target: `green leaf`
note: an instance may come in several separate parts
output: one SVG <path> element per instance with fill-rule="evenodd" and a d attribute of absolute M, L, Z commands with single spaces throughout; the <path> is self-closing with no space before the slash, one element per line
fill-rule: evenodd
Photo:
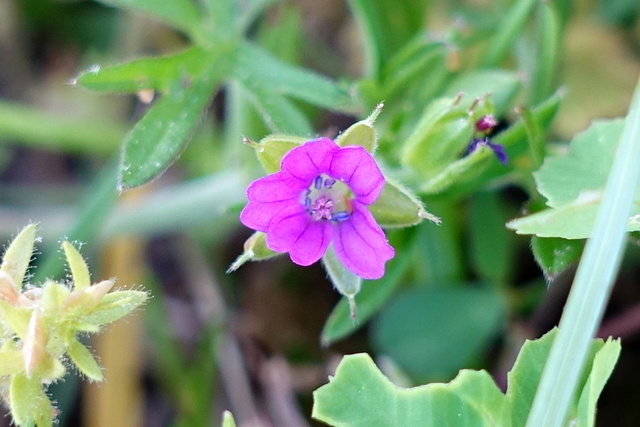
<path fill-rule="evenodd" d="M 596 403 L 607 381 L 612 373 L 621 351 L 620 339 L 614 340 L 609 338 L 600 349 L 596 353 L 592 363 L 588 378 L 579 398 L 577 411 L 578 413 L 578 426 L 593 427 L 595 423 Z"/>
<path fill-rule="evenodd" d="M 263 82 L 246 73 L 242 74 L 236 73 L 235 78 L 239 85 L 243 89 L 242 93 L 248 97 L 261 115 L 264 122 L 273 133 L 277 133 L 290 134 L 304 136 L 309 136 L 313 134 L 311 126 L 306 116 L 287 98 L 273 91 L 269 86 L 265 86 Z"/>
<path fill-rule="evenodd" d="M 468 232 L 470 237 L 468 244 L 471 251 L 471 260 L 474 268 L 479 277 L 490 282 L 498 284 L 506 284 L 512 269 L 512 262 L 514 258 L 512 237 L 512 233 L 505 226 L 507 214 L 498 194 L 494 192 L 479 192 L 473 196 L 470 207 Z"/>
<path fill-rule="evenodd" d="M 199 47 L 192 47 L 181 52 L 160 57 L 138 59 L 124 63 L 105 67 L 95 66 L 81 74 L 71 82 L 91 90 L 111 92 L 134 92 L 144 89 L 151 89 L 163 92 L 167 92 L 174 86 L 174 82 L 190 76 L 199 76 L 204 74 L 210 67 L 216 56 Z"/>
<path fill-rule="evenodd" d="M 83 374 L 92 380 L 97 381 L 102 381 L 104 377 L 101 369 L 97 362 L 87 347 L 79 341 L 74 339 L 67 348 L 67 353 L 73 362 Z"/>
<path fill-rule="evenodd" d="M 540 237 L 559 237 L 569 239 L 581 239 L 589 236 L 595 222 L 596 214 L 601 201 L 607 177 L 611 170 L 615 152 L 624 122 L 619 120 L 594 122 L 588 129 L 574 138 L 566 155 L 553 156 L 546 159 L 539 171 L 534 174 L 539 192 L 548 199 L 547 204 L 552 208 L 511 221 L 506 225 L 520 234 L 534 234 Z M 628 232 L 640 230 L 640 222 L 637 217 L 640 213 L 640 190 L 637 189 L 627 227 Z"/>
<path fill-rule="evenodd" d="M 37 424 L 44 427 L 52 425 L 54 411 L 51 402 L 42 389 L 42 386 L 38 377 L 27 378 L 25 374 L 18 374 L 13 376 L 11 380 L 10 391 L 11 412 L 15 424 L 22 426 Z"/>
<path fill-rule="evenodd" d="M 515 44 L 533 11 L 534 7 L 540 2 L 537 0 L 516 0 L 512 5 L 505 15 L 495 26 L 496 30 L 492 37 L 487 44 L 486 50 L 481 57 L 481 65 L 485 68 L 498 66 L 510 52 L 511 47 Z"/>
<path fill-rule="evenodd" d="M 93 311 L 79 319 L 84 323 L 95 325 L 103 325 L 117 320 L 123 317 L 133 311 L 146 302 L 149 296 L 146 292 L 130 290 L 112 292 L 106 295 L 96 307 Z"/>
<path fill-rule="evenodd" d="M 557 75 L 558 64 L 561 57 L 562 25 L 560 15 L 556 3 L 546 2 L 542 2 L 538 11 L 538 41 L 537 52 L 529 97 L 532 103 L 536 103 L 541 101 L 545 98 L 550 95 L 554 81 Z"/>
<path fill-rule="evenodd" d="M 67 241 L 64 241 L 62 245 L 69 267 L 70 268 L 75 290 L 80 290 L 87 289 L 91 284 L 89 269 L 83 257 L 73 245 Z"/>
<path fill-rule="evenodd" d="M 321 107 L 333 110 L 353 112 L 355 108 L 354 100 L 347 90 L 340 87 L 327 78 L 299 67 L 293 66 L 279 60 L 264 50 L 250 43 L 244 43 L 237 49 L 234 67 L 232 72 L 235 78 L 249 88 L 257 86 L 268 89 L 275 95 L 290 97 Z"/>
<path fill-rule="evenodd" d="M 194 3 L 188 0 L 173 0 L 169 1 L 161 0 L 98 0 L 106 4 L 127 9 L 135 9 L 150 15 L 182 31 L 196 40 L 200 40 L 203 38 L 200 14 Z"/>
<path fill-rule="evenodd" d="M 102 155 L 110 154 L 115 152 L 126 131 L 123 123 L 117 123 L 104 117 L 84 117 L 70 116 L 69 113 L 47 111 L 42 108 L 36 108 L 15 102 L 0 100 L 0 137 L 5 140 L 9 140 L 18 145 L 66 153 L 74 153 Z M 2 161 L 10 160 L 7 153 Z"/>
<path fill-rule="evenodd" d="M 321 342 L 323 346 L 327 346 L 353 333 L 365 324 L 367 320 L 373 316 L 393 294 L 401 283 L 405 272 L 410 264 L 411 258 L 407 257 L 394 257 L 387 265 L 387 273 L 380 279 L 366 282 L 359 293 L 355 297 L 355 301 L 358 308 L 358 318 L 355 323 L 351 316 L 349 302 L 346 298 L 341 299 L 328 317 L 321 334 Z"/>
<path fill-rule="evenodd" d="M 184 148 L 190 137 L 215 89 L 220 83 L 224 74 L 223 64 L 217 64 L 216 67 L 191 81 L 182 81 L 159 100 L 135 126 L 125 140 L 121 158 L 119 186 L 120 190 L 143 185 L 156 177 L 169 167 Z"/>
<path fill-rule="evenodd" d="M 451 384 L 433 384 L 407 389 L 396 387 L 379 371 L 369 356 L 365 354 L 346 355 L 328 384 L 321 387 L 314 392 L 313 417 L 331 425 L 349 427 L 390 426 L 416 426 L 427 427 L 454 426 L 458 427 L 495 426 L 509 426 L 505 407 L 505 399 L 487 372 L 462 371 Z"/>
<path fill-rule="evenodd" d="M 506 310 L 502 299 L 499 294 L 490 289 L 465 286 L 452 288 L 433 288 L 415 289 L 398 294 L 383 310 L 373 324 L 372 341 L 377 350 L 391 357 L 413 377 L 419 380 L 448 377 L 467 364 L 480 354 L 503 325 Z"/>
<path fill-rule="evenodd" d="M 568 204 L 576 200 L 583 192 L 603 189 L 612 166 L 616 147 L 617 147 L 624 124 L 624 119 L 614 119 L 616 120 L 598 121 L 594 122 L 587 130 L 575 136 L 569 147 L 569 152 L 564 155 L 557 155 L 546 158 L 540 170 L 534 174 L 540 193 L 547 198 L 549 207 L 558 207 Z"/>
<path fill-rule="evenodd" d="M 35 224 L 29 224 L 16 236 L 4 253 L 3 260 L 0 269 L 12 277 L 17 291 L 20 292 L 32 256 L 36 237 L 36 228 Z"/>
<path fill-rule="evenodd" d="M 506 395 L 511 412 L 512 426 L 524 426 L 540 381 L 544 366 L 548 358 L 553 341 L 557 335 L 557 327 L 542 337 L 534 341 L 527 340 L 522 347 L 513 368 L 508 375 L 508 386 Z M 581 381 L 577 388 L 578 392 L 571 404 L 572 408 L 570 418 L 579 417 L 580 421 L 593 420 L 595 413 L 597 399 L 605 383 L 609 377 L 617 360 L 620 350 L 620 342 L 609 339 L 606 343 L 599 339 L 595 339 L 591 341 Z M 579 422 L 578 425 L 583 426 L 593 425 Z"/>
<path fill-rule="evenodd" d="M 552 280 L 558 275 L 574 264 L 578 262 L 582 253 L 585 241 L 581 240 L 571 240 L 560 238 L 542 238 L 534 235 L 531 242 L 531 248 L 537 263 L 539 264 L 548 280 Z"/>
<path fill-rule="evenodd" d="M 423 1 L 409 0 L 398 0 L 391 2 L 384 0 L 350 0 L 348 4 L 363 34 L 363 40 L 365 55 L 365 75 L 377 79 L 379 78 L 383 65 L 423 28 L 428 3 Z"/>

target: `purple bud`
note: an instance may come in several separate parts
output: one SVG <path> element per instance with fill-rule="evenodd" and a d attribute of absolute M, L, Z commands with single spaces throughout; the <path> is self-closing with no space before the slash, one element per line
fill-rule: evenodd
<path fill-rule="evenodd" d="M 475 126 L 476 130 L 480 132 L 488 132 L 492 130 L 498 123 L 495 117 L 490 114 L 488 114 L 481 117 L 476 121 Z"/>

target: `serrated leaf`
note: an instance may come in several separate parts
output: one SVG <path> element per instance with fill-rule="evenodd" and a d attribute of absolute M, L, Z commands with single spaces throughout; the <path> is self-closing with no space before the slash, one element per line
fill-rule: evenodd
<path fill-rule="evenodd" d="M 192 81 L 186 80 L 181 82 L 158 101 L 135 126 L 125 139 L 121 159 L 119 185 L 122 190 L 142 185 L 156 177 L 169 167 L 184 148 L 195 128 L 203 111 L 217 86 L 221 81 L 224 75 L 224 64 L 218 64 L 214 67 Z"/>
<path fill-rule="evenodd" d="M 82 323 L 99 326 L 115 321 L 123 317 L 133 311 L 146 302 L 148 298 L 148 294 L 142 291 L 127 290 L 112 292 L 106 295 L 96 307 L 93 311 L 80 319 Z"/>
<path fill-rule="evenodd" d="M 372 326 L 372 343 L 378 351 L 390 356 L 408 373 L 415 379 L 420 380 L 448 377 L 468 363 L 482 351 L 503 326 L 506 310 L 503 300 L 495 290 L 467 286 L 459 287 L 413 289 L 396 295 L 379 314 Z"/>
<path fill-rule="evenodd" d="M 551 280 L 564 271 L 579 260 L 585 243 L 583 240 L 573 240 L 558 238 L 543 238 L 533 235 L 531 243 L 531 248 L 536 261 L 542 269 L 547 279 Z"/>
<path fill-rule="evenodd" d="M 359 293 L 355 297 L 359 317 L 355 323 L 350 314 L 350 308 L 348 300 L 344 298 L 337 304 L 327 319 L 321 334 L 321 341 L 323 345 L 327 346 L 353 333 L 365 324 L 367 320 L 373 316 L 395 291 L 400 284 L 405 271 L 410 264 L 410 257 L 394 257 L 388 264 L 386 274 L 380 279 L 366 282 Z"/>
<path fill-rule="evenodd" d="M 102 3 L 127 9 L 135 9 L 150 15 L 182 31 L 196 40 L 198 40 L 202 31 L 200 14 L 194 3 L 188 0 L 173 0 L 169 1 L 161 0 L 100 0 Z"/>
<path fill-rule="evenodd" d="M 362 427 L 377 426 L 414 426 L 429 427 L 452 426 L 461 427 L 470 426 L 509 425 L 505 415 L 504 398 L 487 372 L 464 371 L 450 384 L 433 384 L 407 389 L 396 387 L 379 371 L 369 356 L 365 354 L 346 355 L 328 384 L 321 387 L 314 392 L 313 417 L 334 426 Z"/>
<path fill-rule="evenodd" d="M 238 48 L 236 54 L 233 75 L 245 85 L 252 85 L 267 88 L 276 95 L 291 97 L 317 106 L 340 111 L 353 112 L 355 108 L 354 101 L 347 90 L 340 87 L 329 79 L 302 68 L 293 66 L 279 60 L 262 49 L 250 43 L 245 43 Z"/>
<path fill-rule="evenodd" d="M 4 253 L 3 260 L 0 269 L 12 277 L 17 291 L 20 291 L 30 262 L 33 254 L 33 250 L 36 237 L 36 228 L 35 224 L 29 224 L 17 235 Z"/>
<path fill-rule="evenodd" d="M 97 362 L 87 347 L 77 340 L 73 340 L 67 348 L 67 354 L 80 371 L 89 378 L 95 381 L 103 381 L 103 374 L 101 369 Z"/>
<path fill-rule="evenodd" d="M 202 75 L 211 64 L 215 56 L 200 47 L 192 47 L 181 52 L 160 57 L 136 59 L 132 61 L 105 67 L 95 66 L 80 74 L 72 83 L 91 90 L 110 92 L 134 92 L 144 89 L 151 89 L 163 92 L 169 91 L 174 82 L 188 76 Z"/>
<path fill-rule="evenodd" d="M 73 245 L 67 241 L 64 241 L 62 245 L 71 273 L 75 290 L 82 290 L 88 288 L 91 284 L 89 269 L 83 257 Z"/>
<path fill-rule="evenodd" d="M 10 391 L 11 412 L 15 423 L 21 426 L 37 423 L 38 426 L 51 426 L 53 421 L 53 408 L 50 401 L 42 389 L 39 377 L 28 378 L 23 374 L 18 374 L 13 376 L 11 380 Z"/>

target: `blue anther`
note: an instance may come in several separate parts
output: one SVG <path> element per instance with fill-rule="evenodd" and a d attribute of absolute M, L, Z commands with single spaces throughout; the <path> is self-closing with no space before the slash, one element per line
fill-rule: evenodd
<path fill-rule="evenodd" d="M 332 178 L 326 178 L 324 182 L 324 186 L 327 188 L 333 188 L 331 187 L 335 184 L 336 180 Z"/>
<path fill-rule="evenodd" d="M 304 205 L 306 208 L 310 208 L 310 207 L 312 203 L 312 201 L 310 197 L 306 197 L 304 201 Z"/>
<path fill-rule="evenodd" d="M 349 219 L 349 213 L 343 211 L 341 212 L 337 212 L 333 214 L 332 215 L 331 220 L 341 222 L 343 222 Z"/>
<path fill-rule="evenodd" d="M 315 189 L 320 190 L 322 187 L 322 182 L 323 180 L 321 176 L 319 176 L 315 178 L 314 185 Z"/>

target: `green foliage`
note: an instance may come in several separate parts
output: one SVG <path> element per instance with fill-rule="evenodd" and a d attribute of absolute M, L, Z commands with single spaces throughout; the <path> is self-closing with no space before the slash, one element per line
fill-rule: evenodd
<path fill-rule="evenodd" d="M 420 381 L 449 377 L 463 367 L 468 366 L 487 345 L 490 340 L 497 336 L 504 322 L 505 311 L 504 302 L 495 290 L 480 288 L 472 289 L 466 286 L 417 289 L 403 292 L 383 309 L 373 325 L 372 342 L 378 351 L 391 357 L 414 378 Z"/>
<path fill-rule="evenodd" d="M 71 272 L 71 284 L 58 283 L 48 279 L 40 288 L 31 283 L 22 285 L 33 252 L 37 228 L 32 224 L 23 229 L 5 251 L 0 278 L 0 359 L 3 363 L 3 373 L 0 388 L 10 390 L 8 395 L 3 394 L 3 398 L 10 409 L 15 425 L 24 426 L 36 424 L 43 427 L 52 425 L 54 417 L 53 405 L 45 392 L 47 385 L 62 378 L 66 372 L 64 364 L 68 358 L 78 370 L 92 380 L 99 381 L 103 379 L 102 371 L 91 353 L 76 337 L 82 332 L 98 332 L 101 326 L 121 318 L 142 305 L 149 296 L 145 291 L 116 291 L 109 293 L 115 282 L 110 280 L 91 285 L 88 267 L 79 252 L 69 243 L 65 241 L 62 246 Z"/>
<path fill-rule="evenodd" d="M 524 344 L 512 370 L 509 374 L 506 394 L 502 394 L 487 372 L 481 371 L 462 370 L 454 380 L 447 384 L 437 383 L 406 389 L 397 387 L 380 372 L 367 354 L 346 355 L 328 383 L 314 392 L 313 417 L 330 425 L 341 426 L 393 425 L 432 426 L 523 426 L 555 334 L 555 330 L 538 340 L 528 341 Z M 586 425 L 593 425 L 596 401 L 617 360 L 620 350 L 619 341 L 593 340 L 587 366 L 569 420 L 578 419 Z M 422 348 L 432 351 L 430 345 Z"/>
<path fill-rule="evenodd" d="M 606 180 L 611 171 L 615 152 L 625 121 L 619 120 L 597 122 L 574 139 L 570 145 L 568 153 L 547 158 L 539 171 L 534 174 L 540 193 L 547 198 L 548 209 L 512 221 L 507 225 L 520 234 L 534 234 L 540 237 L 558 237 L 566 239 L 583 239 L 590 235 L 595 221 L 596 213 L 601 201 Z M 635 231 L 640 229 L 640 224 L 633 219 L 640 214 L 640 193 L 636 192 L 634 198 L 634 207 L 630 215 L 627 231 Z"/>

